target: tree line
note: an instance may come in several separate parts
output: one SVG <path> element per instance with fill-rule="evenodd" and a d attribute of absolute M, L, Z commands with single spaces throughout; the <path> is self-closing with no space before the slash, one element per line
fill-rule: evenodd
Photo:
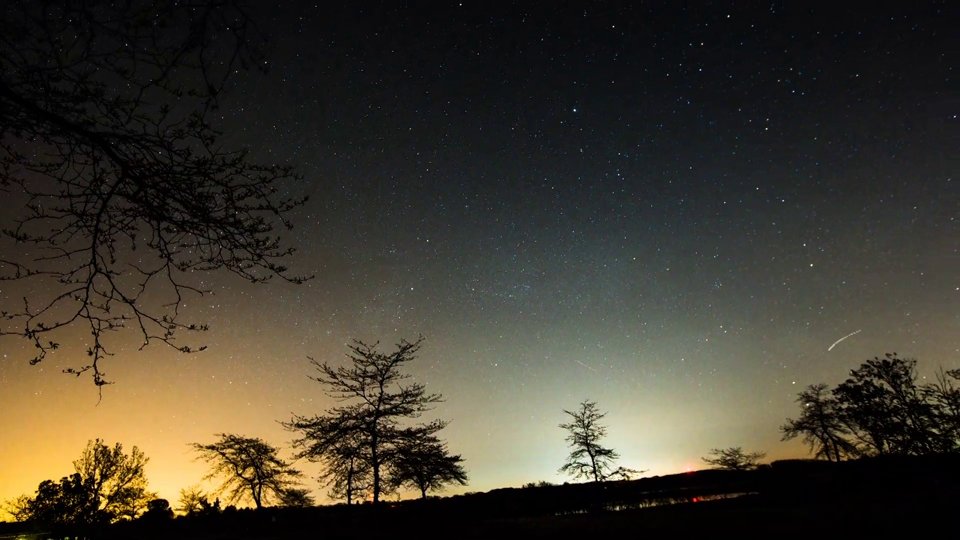
<path fill-rule="evenodd" d="M 417 490 L 423 498 L 449 484 L 467 484 L 462 456 L 451 453 L 438 434 L 448 423 L 442 420 L 421 421 L 421 416 L 443 400 L 440 394 L 428 393 L 423 384 L 412 382 L 404 369 L 417 357 L 424 338 L 399 342 L 393 352 L 381 353 L 378 344 L 350 343 L 345 366 L 310 360 L 317 373 L 312 377 L 337 404 L 319 415 L 293 417 L 282 425 L 299 436 L 293 441 L 294 457 L 323 464 L 320 480 L 331 498 L 345 501 L 349 505 L 365 500 L 378 505 L 383 497 L 405 488 Z M 802 436 L 816 459 L 836 460 L 882 455 L 924 455 L 960 451 L 960 370 L 939 371 L 934 382 L 918 383 L 916 361 L 892 354 L 866 361 L 831 392 L 825 384 L 813 384 L 798 395 L 801 414 L 780 427 L 784 440 Z M 74 464 L 75 472 L 58 480 L 41 481 L 34 496 L 22 496 L 7 503 L 7 511 L 17 520 L 69 528 L 95 527 L 122 520 L 174 516 L 170 503 L 148 490 L 144 469 L 148 459 L 135 445 L 128 454 L 118 442 L 112 447 L 98 439 L 90 441 Z M 228 506 L 248 502 L 258 509 L 267 506 L 301 507 L 315 505 L 309 491 L 302 486 L 303 474 L 280 455 L 280 449 L 258 438 L 222 433 L 211 443 L 190 443 L 198 458 L 211 466 L 204 480 L 220 480 L 219 488 L 209 494 L 192 487 L 181 491 L 178 510 L 188 516 L 221 511 L 220 495 Z M 558 472 L 597 483 L 613 480 L 627 480 L 643 471 L 617 465 L 620 454 L 602 442 L 608 430 L 597 402 L 585 399 L 576 409 L 563 411 L 569 420 L 560 424 L 571 450 Z M 739 471 L 757 468 L 765 454 L 735 447 L 712 450 L 702 461 L 716 468 Z"/>
<path fill-rule="evenodd" d="M 797 401 L 801 407 L 801 414 L 795 419 L 788 419 L 780 428 L 783 441 L 801 437 L 815 458 L 836 461 L 853 458 L 892 455 L 928 455 L 960 452 L 960 369 L 937 371 L 933 382 L 919 383 L 916 371 L 916 360 L 901 358 L 895 353 L 888 353 L 882 358 L 869 359 L 850 372 L 850 376 L 831 391 L 826 383 L 812 384 L 798 394 Z M 599 482 L 611 479 L 628 479 L 638 471 L 614 465 L 619 453 L 599 443 L 608 430 L 601 422 L 604 416 L 594 401 L 586 400 L 574 411 L 564 411 L 572 420 L 559 426 L 568 432 L 567 440 L 572 449 L 560 471 L 576 478 L 587 478 Z M 731 470 L 748 470 L 758 467 L 765 453 L 745 451 L 739 447 L 713 448 L 702 461 L 716 468 Z"/>
<path fill-rule="evenodd" d="M 325 465 L 320 480 L 333 499 L 343 499 L 349 504 L 368 500 L 374 504 L 406 487 L 418 490 L 422 498 L 451 483 L 467 484 L 462 456 L 452 453 L 437 433 L 447 425 L 446 420 L 419 421 L 420 417 L 443 399 L 440 394 L 428 393 L 424 384 L 409 381 L 405 368 L 415 359 L 423 341 L 422 336 L 413 342 L 402 340 L 391 353 L 382 353 L 378 343 L 368 344 L 358 340 L 349 345 L 347 366 L 336 366 L 310 359 L 318 374 L 312 377 L 337 404 L 320 415 L 296 416 L 282 425 L 300 436 L 293 441 L 295 459 L 304 459 Z M 136 446 L 127 455 L 119 443 L 110 449 L 99 439 L 90 442 L 75 466 L 76 472 L 57 481 L 42 481 L 34 496 L 22 496 L 8 504 L 8 512 L 19 521 L 32 521 L 53 526 L 92 527 L 144 515 L 173 515 L 169 503 L 147 490 L 144 466 L 148 460 Z M 266 506 L 313 506 L 314 500 L 302 485 L 303 474 L 280 455 L 280 449 L 259 438 L 222 433 L 211 443 L 190 443 L 198 458 L 211 466 L 204 480 L 220 480 L 215 494 L 206 494 L 194 487 L 182 490 L 179 510 L 186 515 L 220 510 L 220 495 L 229 505 L 247 502 L 258 508 Z"/>

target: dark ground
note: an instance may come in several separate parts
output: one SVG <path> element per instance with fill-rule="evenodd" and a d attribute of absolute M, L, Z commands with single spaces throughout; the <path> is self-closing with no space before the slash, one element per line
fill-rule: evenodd
<path fill-rule="evenodd" d="M 960 487 L 960 456 L 872 459 L 835 464 L 809 461 L 781 461 L 754 471 L 704 471 L 629 481 L 509 489 L 444 498 L 369 506 L 329 506 L 299 509 L 231 510 L 212 515 L 154 521 L 144 520 L 116 525 L 95 535 L 102 538 L 159 538 L 260 540 L 303 538 L 345 539 L 392 538 L 633 538 L 695 538 L 706 534 L 716 538 L 861 538 L 923 537 L 946 528 L 955 532 L 956 509 Z M 0 538 L 25 529 L 0 525 Z"/>

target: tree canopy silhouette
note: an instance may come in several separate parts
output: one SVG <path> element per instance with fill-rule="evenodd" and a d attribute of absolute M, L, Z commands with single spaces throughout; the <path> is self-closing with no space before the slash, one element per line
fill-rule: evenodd
<path fill-rule="evenodd" d="M 134 445 L 129 455 L 124 452 L 121 444 L 117 443 L 111 448 L 98 439 L 88 443 L 78 460 L 74 461 L 74 467 L 81 477 L 92 482 L 94 498 L 98 502 L 98 507 L 112 519 L 132 519 L 146 508 L 146 503 L 155 496 L 146 490 L 147 482 L 144 469 L 149 459 Z"/>
<path fill-rule="evenodd" d="M 192 515 L 204 513 L 220 513 L 220 502 L 218 498 L 211 502 L 206 494 L 197 486 L 189 486 L 191 487 L 181 489 L 179 495 L 177 511 L 186 515 Z"/>
<path fill-rule="evenodd" d="M 149 501 L 147 505 L 147 509 L 140 517 L 141 520 L 152 523 L 160 523 L 174 519 L 174 512 L 169 503 L 166 499 L 158 498 Z"/>
<path fill-rule="evenodd" d="M 21 497 L 16 500 L 12 513 L 18 520 L 34 522 L 55 527 L 80 528 L 104 524 L 115 521 L 135 518 L 147 508 L 147 503 L 156 496 L 148 491 L 144 468 L 149 459 L 135 446 L 127 455 L 119 442 L 110 448 L 100 438 L 89 442 L 79 458 L 73 464 L 76 472 L 57 481 L 47 480 L 39 484 L 35 497 Z"/>
<path fill-rule="evenodd" d="M 206 330 L 206 324 L 181 320 L 185 295 L 208 292 L 190 273 L 223 269 L 255 283 L 278 277 L 295 283 L 305 279 L 291 274 L 281 261 L 294 251 L 282 245 L 275 228 L 291 226 L 286 214 L 305 200 L 286 196 L 282 187 L 297 176 L 289 167 L 256 163 L 246 150 L 225 148 L 213 123 L 228 78 L 247 66 L 265 66 L 260 56 L 261 40 L 248 14 L 233 0 L 170 2 L 136 0 L 128 2 L 5 2 L 1 9 L 4 32 L 0 33 L 0 186 L 9 208 L 24 208 L 1 230 L 8 243 L 0 260 L 0 280 L 17 283 L 16 292 L 2 309 L 0 335 L 24 336 L 33 346 L 33 365 L 60 347 L 61 330 L 81 324 L 90 335 L 87 362 L 64 371 L 78 375 L 89 371 L 96 386 L 108 384 L 100 362 L 108 353 L 104 333 L 131 326 L 144 345 L 159 341 L 185 353 L 199 349 L 178 340 L 180 333 Z"/>
<path fill-rule="evenodd" d="M 757 468 L 761 459 L 767 454 L 764 452 L 744 452 L 742 447 L 731 447 L 722 449 L 711 449 L 708 457 L 702 457 L 704 462 L 717 468 L 728 470 L 751 470 Z"/>
<path fill-rule="evenodd" d="M 936 383 L 917 384 L 916 360 L 899 358 L 895 352 L 884 356 L 868 360 L 850 372 L 850 376 L 828 394 L 826 384 L 812 385 L 799 394 L 798 401 L 802 407 L 800 418 L 788 420 L 781 428 L 784 440 L 802 436 L 816 456 L 837 461 L 845 457 L 884 455 L 925 455 L 960 451 L 960 401 L 956 381 L 960 380 L 960 370 L 940 371 Z"/>
<path fill-rule="evenodd" d="M 820 383 L 809 386 L 798 395 L 797 401 L 801 406 L 801 415 L 796 419 L 789 419 L 780 429 L 785 441 L 801 436 L 815 457 L 837 462 L 846 457 L 856 454 L 855 446 L 848 439 L 850 432 L 843 421 L 837 409 L 837 401 L 827 393 L 828 385 Z"/>
<path fill-rule="evenodd" d="M 930 403 L 925 400 L 921 389 L 916 383 L 915 360 L 898 358 L 895 354 L 889 354 L 884 357 L 865 361 L 859 368 L 851 371 L 848 378 L 834 389 L 833 394 L 837 400 L 839 413 L 849 427 L 862 453 L 872 455 L 895 454 L 925 454 L 935 452 L 937 433 Z"/>
<path fill-rule="evenodd" d="M 17 499 L 17 507 L 10 513 L 20 521 L 27 521 L 58 530 L 81 531 L 92 526 L 103 525 L 110 521 L 110 516 L 99 509 L 93 494 L 92 480 L 83 478 L 79 473 L 74 473 L 58 481 L 46 480 L 40 483 L 33 497 Z"/>
<path fill-rule="evenodd" d="M 252 501 L 257 508 L 261 508 L 272 500 L 283 506 L 293 500 L 298 505 L 308 504 L 310 500 L 307 494 L 298 490 L 297 483 L 303 474 L 278 456 L 279 450 L 258 438 L 250 438 L 232 434 L 219 434 L 219 440 L 213 443 L 205 444 L 193 443 L 192 447 L 199 453 L 199 458 L 210 464 L 212 469 L 205 479 L 222 478 L 222 483 L 219 492 L 227 494 L 228 503 L 236 503 L 245 499 Z M 189 509 L 195 509 L 204 504 L 197 498 L 191 497 L 181 504 L 189 504 Z"/>
<path fill-rule="evenodd" d="M 332 498 L 345 500 L 348 505 L 365 497 L 372 489 L 372 471 L 369 460 L 364 457 L 368 444 L 362 431 L 357 429 L 345 430 L 336 427 L 337 419 L 327 419 L 315 418 L 312 429 L 318 432 L 329 430 L 342 433 L 342 437 L 332 442 L 323 458 L 312 457 L 316 460 L 322 461 L 325 466 L 319 477 L 320 481 L 330 489 L 328 495 Z"/>
<path fill-rule="evenodd" d="M 399 444 L 397 458 L 392 466 L 392 479 L 397 486 L 409 485 L 419 490 L 422 498 L 426 498 L 429 491 L 439 489 L 448 484 L 456 483 L 462 485 L 467 485 L 467 476 L 462 464 L 463 460 L 460 455 L 451 455 L 443 442 L 433 435 L 425 435 L 412 438 Z"/>
<path fill-rule="evenodd" d="M 279 495 L 279 505 L 285 507 L 301 508 L 314 506 L 315 502 L 309 490 L 303 488 L 291 487 L 282 491 Z"/>
<path fill-rule="evenodd" d="M 566 439 L 573 449 L 559 471 L 571 475 L 575 478 L 592 478 L 597 483 L 613 478 L 627 479 L 638 471 L 621 467 L 614 467 L 616 461 L 620 456 L 615 450 L 602 446 L 599 441 L 607 434 L 607 428 L 600 422 L 607 414 L 602 413 L 594 401 L 586 400 L 580 403 L 580 408 L 574 411 L 563 410 L 571 418 L 570 422 L 558 425 L 568 432 Z"/>
<path fill-rule="evenodd" d="M 412 425 L 406 423 L 417 418 L 441 400 L 441 395 L 427 393 L 424 384 L 407 382 L 410 376 L 402 371 L 416 356 L 423 341 L 422 337 L 412 342 L 401 340 L 394 352 L 387 354 L 378 351 L 378 342 L 370 345 L 356 339 L 349 347 L 348 366 L 336 366 L 310 359 L 320 375 L 312 378 L 324 386 L 326 393 L 343 404 L 328 410 L 325 414 L 312 417 L 296 416 L 284 426 L 303 435 L 294 444 L 302 449 L 299 456 L 324 463 L 328 472 L 326 477 L 329 485 L 352 501 L 355 496 L 366 493 L 359 487 L 369 485 L 369 493 L 374 504 L 378 504 L 382 496 L 410 480 L 403 459 L 412 459 L 408 451 L 440 443 L 434 435 L 447 424 L 439 420 Z M 438 487 L 437 482 L 459 481 L 460 475 L 441 474 L 435 469 L 425 489 Z M 443 445 L 432 449 L 443 451 L 447 465 L 455 464 L 459 468 L 460 456 L 448 456 Z"/>

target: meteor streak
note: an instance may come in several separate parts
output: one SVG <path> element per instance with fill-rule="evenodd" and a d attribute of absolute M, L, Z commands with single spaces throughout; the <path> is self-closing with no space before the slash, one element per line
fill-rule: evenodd
<path fill-rule="evenodd" d="M 857 330 L 855 331 L 842 337 L 833 343 L 827 350 L 829 352 L 838 344 L 848 338 L 861 332 L 863 330 Z"/>

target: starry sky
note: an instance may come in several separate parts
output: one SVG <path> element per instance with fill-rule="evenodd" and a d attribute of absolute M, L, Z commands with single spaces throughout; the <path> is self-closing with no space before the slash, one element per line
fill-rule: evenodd
<path fill-rule="evenodd" d="M 249 147 L 257 160 L 294 165 L 303 179 L 287 186 L 290 195 L 310 195 L 285 239 L 299 249 L 289 266 L 316 277 L 305 284 L 250 285 L 224 273 L 193 276 L 214 294 L 185 299 L 187 316 L 209 322 L 205 352 L 182 356 L 159 344 L 138 352 L 136 336 L 114 338 L 102 402 L 90 381 L 59 374 L 82 358 L 84 333 L 38 366 L 28 366 L 24 340 L 0 340 L 0 501 L 33 491 L 41 480 L 66 475 L 88 439 L 99 437 L 145 450 L 151 488 L 175 503 L 179 489 L 200 483 L 205 470 L 187 445 L 227 432 L 265 438 L 290 456 L 292 435 L 278 424 L 295 414 L 316 415 L 333 404 L 311 376 L 308 358 L 339 363 L 353 337 L 390 347 L 401 339 L 427 338 L 409 373 L 446 399 L 431 414 L 452 421 L 441 435 L 462 458 L 471 482 L 446 494 L 566 479 L 557 472 L 566 454 L 562 412 L 590 398 L 607 414 L 607 444 L 621 453 L 620 464 L 655 476 L 700 468 L 710 448 L 736 446 L 768 452 L 767 460 L 806 456 L 802 442 L 781 443 L 778 426 L 797 413 L 796 394 L 812 382 L 838 383 L 864 360 L 892 351 L 918 360 L 921 376 L 960 366 L 960 200 L 956 14 L 946 2 L 908 3 L 862 11 L 844 3 L 586 3 L 378 3 L 336 6 L 293 2 L 253 13 L 270 41 L 268 72 L 239 72 L 224 97 L 221 122 L 226 146 Z M 23 293 L 5 283 L 0 301 L 16 301 Z M 323 503 L 326 490 L 311 479 L 306 483 Z M 301 469 L 315 476 L 316 465 L 300 462 Z"/>

